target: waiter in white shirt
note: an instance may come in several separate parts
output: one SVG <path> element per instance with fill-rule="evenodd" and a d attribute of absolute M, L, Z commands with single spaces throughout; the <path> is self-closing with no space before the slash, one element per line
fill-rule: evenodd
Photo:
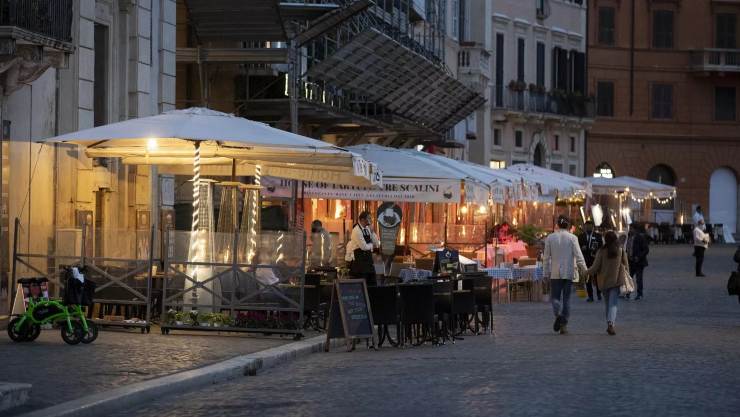
<path fill-rule="evenodd" d="M 354 225 L 349 243 L 347 244 L 345 260 L 350 263 L 350 277 L 365 279 L 368 286 L 376 286 L 376 276 L 372 253 L 373 249 L 380 247 L 380 242 L 377 236 L 370 227 L 370 215 L 366 210 L 359 215 L 357 224 Z"/>
<path fill-rule="evenodd" d="M 700 220 L 704 225 L 705 221 L 701 206 L 697 206 L 695 212 L 693 216 L 693 225 L 696 226 L 698 225 Z"/>

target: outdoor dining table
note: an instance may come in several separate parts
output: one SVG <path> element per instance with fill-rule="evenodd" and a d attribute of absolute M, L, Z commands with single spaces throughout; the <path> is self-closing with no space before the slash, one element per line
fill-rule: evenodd
<path fill-rule="evenodd" d="M 401 280 L 401 282 L 407 282 L 412 281 L 425 280 L 431 278 L 433 274 L 430 270 L 411 268 L 404 268 L 399 271 L 399 277 Z"/>
<path fill-rule="evenodd" d="M 534 294 L 541 294 L 542 285 L 544 280 L 544 276 L 543 267 L 532 265 L 521 267 L 516 266 L 512 267 L 499 267 L 485 268 L 480 269 L 494 280 L 494 290 L 496 294 L 497 302 L 501 302 L 501 290 L 505 289 L 507 302 L 511 302 L 511 290 L 516 286 L 524 286 L 530 301 L 534 301 L 540 299 Z"/>

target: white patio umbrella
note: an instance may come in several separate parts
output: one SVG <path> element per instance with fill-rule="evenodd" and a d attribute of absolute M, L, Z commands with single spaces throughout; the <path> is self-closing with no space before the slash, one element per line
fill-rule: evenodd
<path fill-rule="evenodd" d="M 674 198 L 676 191 L 675 187 L 655 182 L 628 176 L 621 176 L 613 178 L 588 178 L 592 185 L 594 194 L 605 194 L 609 195 L 617 193 L 629 193 L 634 197 L 639 199 L 652 198 L 661 199 Z"/>
<path fill-rule="evenodd" d="M 520 175 L 526 180 L 538 183 L 541 187 L 541 194 L 546 195 L 557 194 L 558 197 L 568 197 L 578 195 L 590 196 L 592 192 L 591 188 L 591 184 L 587 179 L 573 176 L 552 170 L 530 164 L 516 164 L 505 169 Z"/>
<path fill-rule="evenodd" d="M 161 166 L 160 172 L 190 175 L 197 148 L 203 175 L 254 175 L 256 165 L 262 168 L 261 174 L 300 180 L 314 179 L 332 183 L 363 186 L 369 186 L 381 180 L 381 174 L 361 157 L 331 144 L 273 128 L 265 124 L 232 115 L 203 108 L 168 111 L 159 115 L 129 120 L 66 134 L 40 141 L 47 143 L 70 143 L 86 146 L 85 152 L 90 157 L 121 157 L 126 164 Z"/>
<path fill-rule="evenodd" d="M 208 255 L 208 242 L 213 231 L 200 223 L 200 203 L 201 175 L 255 175 L 258 186 L 261 174 L 298 180 L 317 179 L 329 183 L 371 187 L 382 181 L 382 174 L 362 157 L 327 143 L 273 128 L 265 124 L 203 108 L 191 108 L 166 112 L 156 116 L 133 119 L 41 140 L 45 143 L 68 143 L 84 146 L 87 157 L 120 157 L 125 164 L 146 165 L 158 165 L 160 173 L 193 175 L 193 223 L 188 257 L 190 261 L 209 262 L 212 255 Z M 194 282 L 211 275 L 209 267 L 188 267 Z M 249 224 L 250 243 L 255 246 L 256 221 Z M 193 291 L 193 298 L 198 300 L 197 291 Z M 254 254 L 253 246 L 247 253 Z M 204 293 L 206 302 L 211 298 Z"/>
<path fill-rule="evenodd" d="M 438 157 L 413 150 L 392 148 L 371 144 L 350 146 L 348 149 L 377 165 L 383 174 L 384 189 L 390 198 L 393 193 L 396 201 L 438 202 L 442 203 L 449 202 L 454 203 L 469 202 L 483 205 L 487 204 L 489 194 L 488 185 L 453 165 L 454 161 L 442 157 Z M 465 191 L 463 196 L 461 190 Z"/>

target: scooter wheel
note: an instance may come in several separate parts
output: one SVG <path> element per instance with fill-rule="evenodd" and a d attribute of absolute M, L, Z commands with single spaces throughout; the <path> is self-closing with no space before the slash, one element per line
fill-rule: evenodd
<path fill-rule="evenodd" d="M 15 317 L 8 323 L 7 327 L 7 331 L 8 335 L 12 341 L 17 342 L 22 342 L 26 340 L 31 330 L 28 321 L 26 321 L 18 327 L 17 325 L 21 318 L 22 317 Z"/>
<path fill-rule="evenodd" d="M 36 324 L 32 324 L 28 333 L 25 341 L 30 342 L 36 340 L 39 336 L 41 332 L 41 328 L 40 325 Z"/>
<path fill-rule="evenodd" d="M 99 330 L 98 326 L 91 321 L 87 321 L 88 331 L 85 333 L 80 322 L 79 325 L 83 335 L 81 342 L 84 344 L 89 344 L 96 340 L 98 336 Z"/>
<path fill-rule="evenodd" d="M 65 322 L 61 323 L 61 337 L 67 344 L 74 345 L 78 344 L 82 341 L 84 332 L 80 323 L 76 321 L 71 321 L 71 332 Z"/>

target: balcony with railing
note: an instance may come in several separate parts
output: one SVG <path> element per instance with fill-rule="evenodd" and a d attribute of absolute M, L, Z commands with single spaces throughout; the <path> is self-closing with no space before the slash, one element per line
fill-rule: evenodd
<path fill-rule="evenodd" d="M 690 60 L 691 70 L 697 72 L 740 72 L 740 49 L 727 49 L 709 48 L 707 49 L 690 51 Z"/>
<path fill-rule="evenodd" d="M 72 30 L 73 0 L 0 0 L 0 39 L 22 40 L 25 42 L 67 51 L 73 50 L 72 42 Z"/>
<path fill-rule="evenodd" d="M 534 115 L 549 115 L 561 117 L 569 117 L 585 119 L 593 119 L 595 115 L 595 104 L 592 97 L 586 97 L 578 94 L 561 92 L 548 92 L 540 90 L 536 87 L 528 89 L 494 85 L 492 89 L 492 100 L 494 109 L 509 112 Z"/>
<path fill-rule="evenodd" d="M 479 46 L 462 46 L 458 54 L 458 70 L 466 72 L 475 72 L 489 77 L 490 67 L 490 53 L 481 47 Z"/>

